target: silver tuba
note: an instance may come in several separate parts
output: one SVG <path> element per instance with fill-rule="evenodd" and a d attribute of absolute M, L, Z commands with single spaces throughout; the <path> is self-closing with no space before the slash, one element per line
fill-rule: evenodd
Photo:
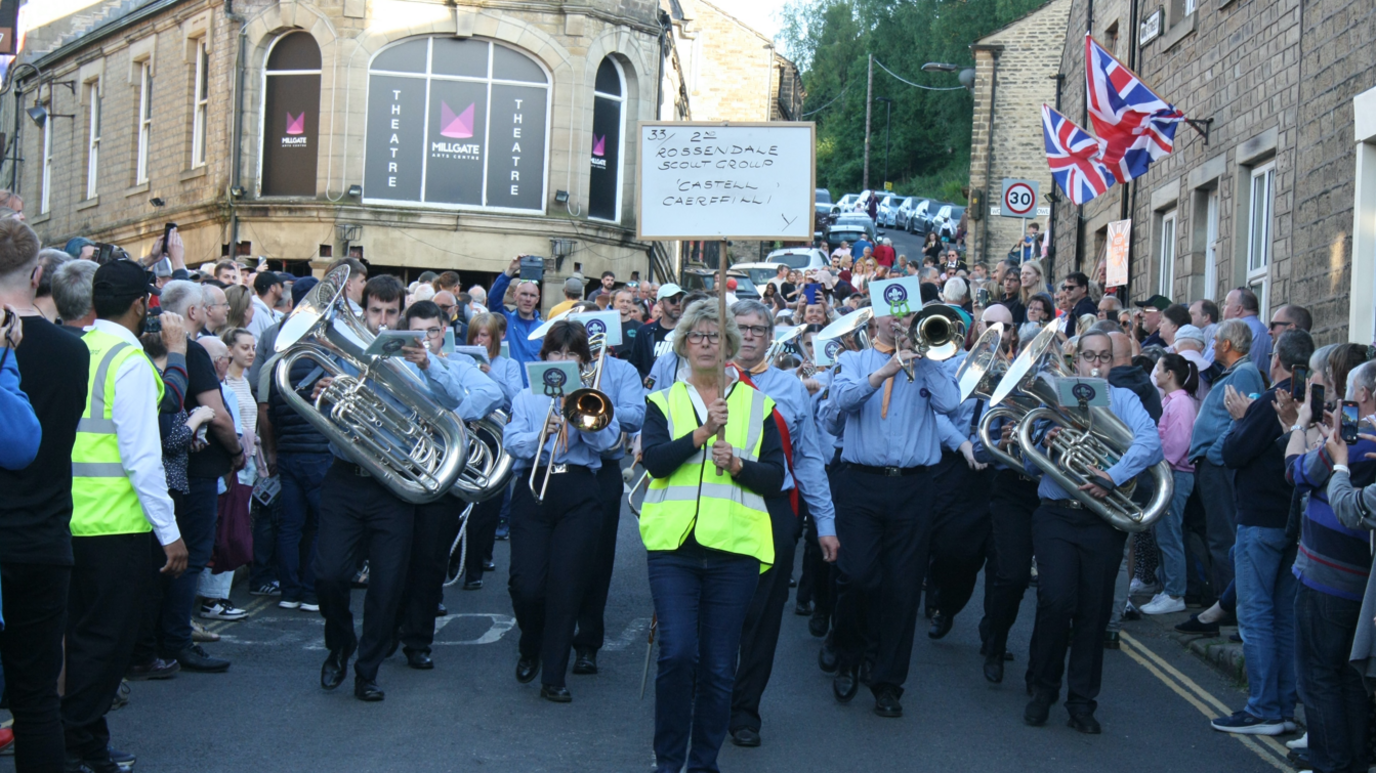
<path fill-rule="evenodd" d="M 344 293 L 350 270 L 342 265 L 330 271 L 282 323 L 275 350 L 282 355 L 274 374 L 278 389 L 289 404 L 346 455 L 404 501 L 418 504 L 430 502 L 448 494 L 465 468 L 470 448 L 469 433 L 455 414 L 435 403 L 422 383 L 405 366 L 390 358 L 372 356 L 364 352 L 375 338 L 348 308 Z M 310 361 L 334 380 L 313 402 L 298 394 L 289 377 L 294 364 L 302 358 Z M 374 393 L 381 390 L 403 409 Z M 356 370 L 357 376 L 345 370 L 339 360 Z"/>
<path fill-rule="evenodd" d="M 1150 501 L 1142 506 L 1131 500 L 1136 480 L 1115 489 L 1103 501 L 1079 490 L 1081 485 L 1101 479 L 1090 468 L 1106 470 L 1116 464 L 1133 442 L 1133 432 L 1109 408 L 1093 407 L 1078 408 L 1061 406 L 1053 378 L 1071 375 L 1061 355 L 1052 320 L 1009 367 L 991 398 L 991 405 L 996 411 L 1004 404 L 1016 420 L 1016 435 L 1021 455 L 1038 468 L 1077 501 L 1116 528 L 1129 533 L 1146 531 L 1169 508 L 1174 482 L 1167 462 L 1159 462 L 1147 470 L 1154 484 Z M 1045 420 L 1062 430 L 1049 442 L 1045 453 L 1032 442 L 1033 427 Z M 982 419 L 981 434 L 987 445 L 985 426 Z"/>
<path fill-rule="evenodd" d="M 466 423 L 470 440 L 467 463 L 450 492 L 460 499 L 472 503 L 484 501 L 503 492 L 513 470 L 513 460 L 503 446 L 503 433 L 509 418 L 503 410 L 497 410 L 486 417 Z"/>

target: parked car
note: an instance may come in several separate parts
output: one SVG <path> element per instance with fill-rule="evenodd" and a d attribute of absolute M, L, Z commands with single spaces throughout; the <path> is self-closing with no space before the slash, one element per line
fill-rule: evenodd
<path fill-rule="evenodd" d="M 863 236 L 873 244 L 876 236 L 876 230 L 872 221 L 866 216 L 853 216 L 842 216 L 828 228 L 826 235 L 827 249 L 831 251 L 839 247 L 842 241 L 853 243 Z"/>
<path fill-rule="evenodd" d="M 936 226 L 936 219 L 938 215 L 943 208 L 951 205 L 936 200 L 932 200 L 923 214 L 921 223 L 918 231 L 925 237 L 926 233 L 933 231 Z"/>
<path fill-rule="evenodd" d="M 831 215 L 834 206 L 829 191 L 824 188 L 819 188 L 815 190 L 815 212 L 825 215 Z"/>
<path fill-rule="evenodd" d="M 861 195 L 858 193 L 847 193 L 840 200 L 836 202 L 832 209 L 832 214 L 837 215 L 855 212 L 854 208 Z"/>
<path fill-rule="evenodd" d="M 895 226 L 911 233 L 916 231 L 915 225 L 921 220 L 921 213 L 924 213 L 931 199 L 915 196 L 906 198 L 897 213 L 897 222 Z"/>
<path fill-rule="evenodd" d="M 882 196 L 877 211 L 877 227 L 898 227 L 897 212 L 906 197 L 891 193 Z"/>
<path fill-rule="evenodd" d="M 941 237 L 949 237 L 953 242 L 965 208 L 957 205 L 948 204 L 941 207 L 931 221 L 931 228 Z"/>
<path fill-rule="evenodd" d="M 826 267 L 829 263 L 829 253 L 813 247 L 793 247 L 776 250 L 769 253 L 764 262 L 773 263 L 783 263 L 801 270 Z"/>
<path fill-rule="evenodd" d="M 713 294 L 717 278 L 717 271 L 705 268 L 687 268 L 682 271 L 680 285 L 687 292 L 699 291 Z M 738 267 L 733 265 L 727 271 L 728 279 L 735 279 L 737 283 L 735 291 L 737 298 L 742 300 L 746 299 L 759 300 L 760 292 L 748 273 L 738 270 Z"/>
<path fill-rule="evenodd" d="M 794 266 L 786 263 L 767 260 L 762 262 L 741 263 L 733 264 L 730 271 L 742 271 L 748 274 L 757 289 L 762 288 L 776 277 L 780 266 L 787 266 L 791 269 L 806 270 L 812 270 L 819 267 L 811 266 Z"/>

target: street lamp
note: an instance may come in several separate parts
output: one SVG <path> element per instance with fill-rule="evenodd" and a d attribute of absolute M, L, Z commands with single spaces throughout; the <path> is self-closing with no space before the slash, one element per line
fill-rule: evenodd
<path fill-rule="evenodd" d="M 961 85 L 968 90 L 973 89 L 975 77 L 975 71 L 972 67 L 963 69 L 956 64 L 940 62 L 927 62 L 920 69 L 925 72 L 958 72 L 958 79 Z"/>
<path fill-rule="evenodd" d="M 876 100 L 884 103 L 886 107 L 886 134 L 885 153 L 884 182 L 887 190 L 888 184 L 889 158 L 890 138 L 890 122 L 892 99 L 887 97 L 877 97 Z"/>

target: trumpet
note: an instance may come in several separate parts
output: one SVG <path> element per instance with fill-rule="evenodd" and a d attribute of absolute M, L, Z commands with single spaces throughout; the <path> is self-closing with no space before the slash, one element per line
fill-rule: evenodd
<path fill-rule="evenodd" d="M 615 415 L 611 398 L 599 389 L 606 355 L 605 336 L 598 333 L 590 338 L 590 348 L 597 347 L 598 353 L 595 368 L 581 372 L 583 386 L 567 395 L 553 399 L 542 426 L 537 445 L 536 456 L 528 482 L 528 487 L 538 503 L 543 503 L 550 477 L 555 466 L 553 460 L 554 450 L 552 448 L 541 486 L 536 490 L 536 477 L 539 467 L 539 456 L 550 436 L 550 424 L 557 416 L 559 420 L 556 447 L 567 444 L 567 433 L 570 423 L 577 430 L 588 432 L 598 431 L 606 427 Z"/>

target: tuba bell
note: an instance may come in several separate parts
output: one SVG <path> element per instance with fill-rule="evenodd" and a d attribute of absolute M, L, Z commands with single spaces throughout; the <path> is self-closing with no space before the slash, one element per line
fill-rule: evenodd
<path fill-rule="evenodd" d="M 467 463 L 451 491 L 453 495 L 466 502 L 472 503 L 484 501 L 503 492 L 513 468 L 513 460 L 502 444 L 504 429 L 509 419 L 505 411 L 497 410 L 486 417 L 467 423 L 470 442 Z"/>
<path fill-rule="evenodd" d="M 365 354 L 375 337 L 350 310 L 343 294 L 351 271 L 343 265 L 331 270 L 282 323 L 275 350 L 282 355 L 273 373 L 276 385 L 287 403 L 346 455 L 404 501 L 419 504 L 435 501 L 449 492 L 465 468 L 470 449 L 470 437 L 463 422 L 432 399 L 426 386 L 408 369 L 393 359 Z M 312 402 L 298 393 L 290 378 L 291 368 L 298 360 L 308 360 L 334 381 Z"/>

